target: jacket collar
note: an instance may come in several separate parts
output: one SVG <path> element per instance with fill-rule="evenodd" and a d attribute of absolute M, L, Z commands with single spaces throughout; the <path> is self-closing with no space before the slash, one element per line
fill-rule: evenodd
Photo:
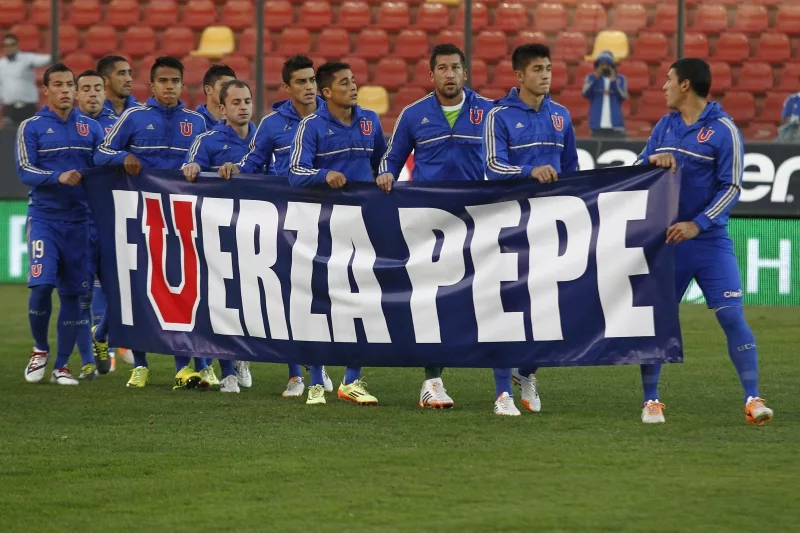
<path fill-rule="evenodd" d="M 176 106 L 169 108 L 163 105 L 157 101 L 155 97 L 150 97 L 146 103 L 147 106 L 158 110 L 162 112 L 167 114 L 174 113 L 184 108 L 184 104 L 182 100 L 179 100 Z"/>
<path fill-rule="evenodd" d="M 347 127 L 331 114 L 327 106 L 317 110 L 315 114 L 329 121 L 332 121 L 342 125 L 342 126 Z M 364 118 L 364 110 L 360 106 L 356 105 L 353 109 L 353 120 L 350 126 L 351 128 L 356 126 L 359 121 Z"/>
<path fill-rule="evenodd" d="M 129 95 L 125 100 L 123 110 L 123 112 L 132 107 L 140 105 L 133 95 Z M 108 99 L 106 99 L 103 108 L 109 110 L 111 114 L 116 115 L 116 112 L 112 102 Z"/>
<path fill-rule="evenodd" d="M 213 131 L 217 131 L 224 134 L 232 141 L 248 144 L 250 143 L 255 134 L 256 128 L 254 124 L 251 121 L 248 126 L 248 133 L 245 139 L 240 138 L 231 126 L 226 123 L 219 124 L 213 128 Z"/>
<path fill-rule="evenodd" d="M 62 120 L 63 119 L 46 105 L 45 104 L 36 114 L 36 115 L 49 118 L 63 123 L 74 122 L 78 115 L 84 115 L 77 107 L 73 107 L 66 121 Z"/>
<path fill-rule="evenodd" d="M 279 112 L 283 116 L 299 121 L 302 119 L 297 112 L 290 98 L 288 99 L 276 102 L 272 105 L 272 109 Z M 317 110 L 314 112 L 318 114 L 326 106 L 325 101 L 322 97 L 316 95 Z"/>
<path fill-rule="evenodd" d="M 515 87 L 511 89 L 508 95 L 496 102 L 500 105 L 515 107 L 528 111 L 537 112 L 523 101 L 519 96 L 519 89 Z M 548 111 L 551 98 L 549 94 L 544 96 L 539 112 Z"/>

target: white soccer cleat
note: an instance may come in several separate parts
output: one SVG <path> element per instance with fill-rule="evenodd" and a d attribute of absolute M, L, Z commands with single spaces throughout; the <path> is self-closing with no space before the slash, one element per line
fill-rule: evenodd
<path fill-rule="evenodd" d="M 513 397 L 506 392 L 503 392 L 497 399 L 494 406 L 494 413 L 497 415 L 516 416 L 520 416 L 521 413 L 514 403 Z"/>
<path fill-rule="evenodd" d="M 443 409 L 444 408 L 452 408 L 454 403 L 447 393 L 441 378 L 433 378 L 423 382 L 420 394 L 419 406 L 425 408 Z"/>
<path fill-rule="evenodd" d="M 30 359 L 25 371 L 25 380 L 30 383 L 38 383 L 44 378 L 47 363 L 49 359 L 49 352 L 46 352 L 34 347 L 31 353 Z"/>
<path fill-rule="evenodd" d="M 118 348 L 117 352 L 122 359 L 126 364 L 133 365 L 135 363 L 132 350 L 125 348 Z"/>
<path fill-rule="evenodd" d="M 239 386 L 245 388 L 250 388 L 252 385 L 252 376 L 250 370 L 250 361 L 235 361 L 234 366 L 237 374 L 237 378 Z"/>
<path fill-rule="evenodd" d="M 522 407 L 531 412 L 537 413 L 541 411 L 541 401 L 538 390 L 538 381 L 535 374 L 531 374 L 527 377 L 521 375 L 517 369 L 513 369 L 512 374 L 512 381 L 520 387 Z"/>
<path fill-rule="evenodd" d="M 56 383 L 60 385 L 79 385 L 79 381 L 72 374 L 68 367 L 63 367 L 58 369 L 54 369 L 51 374 L 51 383 Z"/>
<path fill-rule="evenodd" d="M 300 397 L 303 395 L 305 388 L 304 382 L 302 377 L 292 377 L 289 381 L 284 392 L 282 394 L 283 397 Z"/>
<path fill-rule="evenodd" d="M 229 393 L 240 393 L 240 389 L 238 381 L 237 376 L 233 375 L 229 375 L 222 379 L 220 383 L 220 392 Z"/>
<path fill-rule="evenodd" d="M 745 408 L 746 419 L 749 424 L 762 425 L 772 420 L 774 415 L 773 410 L 765 406 L 765 400 L 759 397 L 748 397 Z"/>
<path fill-rule="evenodd" d="M 323 383 L 325 392 L 333 392 L 334 388 L 332 381 L 327 372 L 324 366 L 322 367 Z"/>
<path fill-rule="evenodd" d="M 665 418 L 663 412 L 665 405 L 657 400 L 648 400 L 643 407 L 642 412 L 641 419 L 643 423 L 650 424 L 665 423 Z"/>

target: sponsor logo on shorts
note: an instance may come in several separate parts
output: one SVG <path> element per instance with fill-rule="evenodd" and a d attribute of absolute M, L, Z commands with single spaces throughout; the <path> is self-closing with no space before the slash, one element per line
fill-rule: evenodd
<path fill-rule="evenodd" d="M 728 291 L 724 292 L 723 296 L 726 298 L 737 298 L 742 297 L 742 293 L 741 289 L 737 291 Z"/>

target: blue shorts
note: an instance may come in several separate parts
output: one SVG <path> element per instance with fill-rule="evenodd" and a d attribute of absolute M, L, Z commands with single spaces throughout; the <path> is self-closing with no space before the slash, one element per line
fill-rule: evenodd
<path fill-rule="evenodd" d="M 728 237 L 711 239 L 692 239 L 679 244 L 675 251 L 675 283 L 678 301 L 683 297 L 692 279 L 695 279 L 705 298 L 709 309 L 736 306 L 742 306 L 743 295 L 741 278 L 733 246 L 733 241 Z"/>
<path fill-rule="evenodd" d="M 28 217 L 27 235 L 29 260 L 28 287 L 43 285 L 55 286 L 60 294 L 69 295 L 81 295 L 89 290 L 90 271 L 89 266 L 89 240 L 87 223 L 83 222 L 52 221 L 39 218 Z"/>

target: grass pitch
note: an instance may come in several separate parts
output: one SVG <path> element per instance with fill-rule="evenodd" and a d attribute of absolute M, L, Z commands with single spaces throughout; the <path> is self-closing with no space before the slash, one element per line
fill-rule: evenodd
<path fill-rule="evenodd" d="M 796 531 L 800 529 L 800 418 L 798 412 L 800 308 L 751 308 L 746 311 L 761 351 L 762 394 L 776 412 L 776 421 L 765 427 L 745 424 L 740 387 L 712 313 L 696 305 L 681 308 L 687 364 L 664 367 L 661 394 L 668 407 L 666 426 L 644 426 L 639 420 L 641 398 L 638 367 L 543 369 L 540 374 L 544 412 L 510 419 L 492 415 L 494 388 L 490 370 L 448 369 L 443 379 L 457 406 L 451 411 L 420 410 L 416 405 L 424 371 L 420 369 L 366 369 L 366 382 L 382 404 L 374 408 L 344 404 L 328 393 L 328 406 L 314 408 L 280 397 L 288 376 L 284 365 L 253 365 L 254 387 L 237 395 L 170 390 L 175 368 L 170 357 L 151 356 L 151 383 L 141 392 L 124 389 L 130 368 L 120 362 L 117 372 L 71 389 L 48 384 L 27 385 L 22 376 L 31 345 L 26 312 L 27 288 L 0 285 L 4 345 L 0 365 L 4 379 L 0 388 L 0 531 L 84 531 L 88 532 L 369 531 Z M 335 383 L 344 369 L 330 368 Z M 73 371 L 80 367 L 75 353 Z"/>

